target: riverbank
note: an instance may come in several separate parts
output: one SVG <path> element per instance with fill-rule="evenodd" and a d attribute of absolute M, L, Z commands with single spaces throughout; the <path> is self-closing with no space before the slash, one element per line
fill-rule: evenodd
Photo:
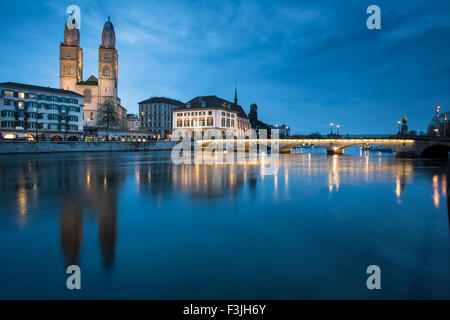
<path fill-rule="evenodd" d="M 25 141 L 16 141 L 12 142 L 0 142 L 0 154 L 13 154 L 36 153 L 46 153 L 69 152 L 94 152 L 117 151 L 150 151 L 171 150 L 177 144 L 173 141 L 160 141 L 138 142 L 118 142 L 114 141 L 108 142 L 83 142 L 69 141 L 59 142 L 41 141 L 37 142 Z"/>

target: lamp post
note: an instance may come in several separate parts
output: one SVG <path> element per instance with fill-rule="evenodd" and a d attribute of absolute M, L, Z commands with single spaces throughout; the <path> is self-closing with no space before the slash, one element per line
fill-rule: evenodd
<path fill-rule="evenodd" d="M 401 120 L 399 120 L 397 121 L 398 127 L 398 134 L 400 134 L 401 130 Z"/>
<path fill-rule="evenodd" d="M 332 122 L 330 122 L 330 135 L 333 135 L 333 133 L 332 129 L 334 125 L 334 123 Z"/>
<path fill-rule="evenodd" d="M 439 116 L 440 106 L 436 106 L 435 108 L 436 118 L 440 117 Z"/>
<path fill-rule="evenodd" d="M 337 124 L 336 129 L 337 127 L 337 134 L 339 137 L 339 132 L 340 124 Z"/>

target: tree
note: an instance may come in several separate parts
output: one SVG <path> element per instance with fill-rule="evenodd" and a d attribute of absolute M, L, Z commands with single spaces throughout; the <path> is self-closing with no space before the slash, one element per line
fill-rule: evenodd
<path fill-rule="evenodd" d="M 97 121 L 97 126 L 105 128 L 107 130 L 111 129 L 110 128 L 118 126 L 120 122 L 114 101 L 111 99 L 107 99 L 104 103 L 100 105 L 99 109 L 99 113 Z"/>

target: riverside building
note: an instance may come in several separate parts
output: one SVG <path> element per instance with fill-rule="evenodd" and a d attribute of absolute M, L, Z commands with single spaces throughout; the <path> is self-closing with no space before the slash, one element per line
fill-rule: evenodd
<path fill-rule="evenodd" d="M 173 111 L 173 117 L 174 129 L 184 129 L 192 132 L 200 129 L 203 133 L 209 129 L 216 129 L 220 131 L 225 138 L 227 131 L 231 131 L 236 136 L 245 136 L 251 128 L 251 125 L 247 115 L 240 105 L 237 102 L 237 97 L 235 96 L 234 103 L 223 99 L 213 95 L 214 96 L 199 96 L 187 102 L 185 106 L 178 108 Z"/>
<path fill-rule="evenodd" d="M 0 129 L 1 139 L 16 139 L 35 140 L 37 136 L 39 140 L 50 140 L 54 141 L 69 140 L 75 141 L 80 139 L 83 134 L 83 96 L 75 92 L 61 89 L 9 82 L 0 83 Z"/>
<path fill-rule="evenodd" d="M 141 122 L 140 130 L 151 133 L 154 139 L 170 139 L 173 127 L 172 111 L 177 108 L 182 108 L 186 105 L 180 101 L 163 97 L 153 97 L 146 100 L 139 102 L 139 115 Z"/>

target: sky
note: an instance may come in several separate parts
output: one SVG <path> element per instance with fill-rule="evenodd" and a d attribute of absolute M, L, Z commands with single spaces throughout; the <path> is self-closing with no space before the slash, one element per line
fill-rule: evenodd
<path fill-rule="evenodd" d="M 133 1 L 18 1 L 0 0 L 0 35 L 0 82 L 10 81 L 59 88 L 59 45 L 62 41 L 67 7 L 74 3 L 81 8 L 81 44 L 84 56 L 84 80 L 98 73 L 97 60 L 103 26 L 109 15 L 116 31 L 116 45 L 119 55 L 119 96 L 129 113 L 138 113 L 138 102 L 153 96 L 164 96 L 186 102 L 197 96 L 214 95 L 232 101 L 234 97 L 234 87 L 237 82 L 239 104 L 248 112 L 250 104 L 257 103 L 259 120 L 272 124 L 288 124 L 294 133 L 329 132 L 329 122 L 340 124 L 342 134 L 382 134 L 397 133 L 397 121 L 406 114 L 410 130 L 425 131 L 434 113 L 435 106 L 440 105 L 442 111 L 450 108 L 450 1 L 333 0 L 291 1 L 192 1 Z M 367 6 L 377 4 L 381 10 L 381 30 L 369 30 L 366 26 Z"/>

